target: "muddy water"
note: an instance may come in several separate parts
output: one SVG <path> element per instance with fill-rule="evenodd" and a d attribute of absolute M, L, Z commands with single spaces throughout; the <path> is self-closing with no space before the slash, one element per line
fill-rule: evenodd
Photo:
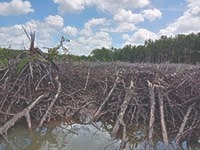
<path fill-rule="evenodd" d="M 17 150 L 101 150 L 105 149 L 110 150 L 118 149 L 119 145 L 119 140 L 113 140 L 108 132 L 101 127 L 101 123 L 95 124 L 96 125 L 88 124 L 83 125 L 79 124 L 68 125 L 65 123 L 62 123 L 58 124 L 54 124 L 50 126 L 41 128 L 39 129 L 37 128 L 33 131 L 27 130 L 25 125 L 17 125 L 13 130 L 9 131 L 7 138 L 10 143 L 10 144 L 6 143 L 6 141 L 2 139 L 0 141 L 0 150 L 7 150 L 12 149 L 12 148 L 9 147 L 12 147 Z"/>
<path fill-rule="evenodd" d="M 7 143 L 5 139 L 0 139 L 0 150 L 12 150 L 10 149 L 19 150 L 115 150 L 119 149 L 120 143 L 120 139 L 113 139 L 109 133 L 109 127 L 111 130 L 112 126 L 106 125 L 106 130 L 102 123 L 92 124 L 78 124 L 76 123 L 69 125 L 66 123 L 52 123 L 46 127 L 39 128 L 41 129 L 36 128 L 32 131 L 28 130 L 26 126 L 21 124 L 16 126 L 15 128 L 10 130 L 7 136 Z M 136 150 L 143 150 L 148 149 L 146 142 L 143 138 L 145 136 L 143 131 L 131 131 L 132 138 L 127 145 L 126 149 L 129 150 L 133 149 Z M 194 145 L 188 146 L 186 142 L 183 142 L 182 149 L 185 150 L 189 149 L 194 150 L 200 149 L 200 145 Z M 158 140 L 155 146 L 155 149 L 161 150 L 165 149 L 162 142 Z M 168 149 L 174 149 L 171 145 Z"/>

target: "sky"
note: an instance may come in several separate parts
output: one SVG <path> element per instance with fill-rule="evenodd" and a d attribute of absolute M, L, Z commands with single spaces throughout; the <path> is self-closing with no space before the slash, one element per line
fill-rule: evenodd
<path fill-rule="evenodd" d="M 144 41 L 149 39 L 156 40 L 163 35 L 170 36 L 174 36 L 178 34 L 183 34 L 196 33 L 200 32 L 200 0 L 0 0 L 0 47 L 8 47 L 20 49 L 29 48 L 29 41 L 21 26 L 24 26 L 28 32 L 34 31 L 36 34 L 36 46 L 42 49 L 45 47 L 53 47 L 58 44 L 62 36 L 70 40 L 70 42 L 65 42 L 65 46 L 69 49 L 69 54 L 82 55 L 90 55 L 91 51 L 97 48 L 109 48 L 113 47 L 117 48 L 121 48 L 127 44 L 138 45 L 144 44 Z"/>

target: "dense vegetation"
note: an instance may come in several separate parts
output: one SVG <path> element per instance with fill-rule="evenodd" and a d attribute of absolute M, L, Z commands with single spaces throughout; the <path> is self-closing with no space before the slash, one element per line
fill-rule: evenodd
<path fill-rule="evenodd" d="M 114 61 L 133 62 L 131 63 L 137 62 L 158 63 L 168 62 L 173 63 L 190 63 L 194 64 L 200 62 L 200 33 L 196 34 L 191 33 L 193 34 L 186 35 L 180 34 L 174 37 L 161 36 L 161 38 L 157 40 L 153 41 L 154 40 L 147 40 L 144 45 L 137 46 L 127 45 L 125 47 L 121 48 L 114 48 L 108 49 L 104 48 L 92 50 L 91 56 L 101 61 Z"/>

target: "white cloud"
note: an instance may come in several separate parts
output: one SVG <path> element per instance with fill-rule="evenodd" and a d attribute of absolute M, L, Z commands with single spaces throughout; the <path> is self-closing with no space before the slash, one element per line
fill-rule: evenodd
<path fill-rule="evenodd" d="M 162 15 L 161 11 L 159 9 L 153 8 L 155 9 L 147 9 L 143 11 L 142 12 L 143 16 L 147 19 L 151 21 L 155 21 L 154 20 L 161 17 Z"/>
<path fill-rule="evenodd" d="M 113 19 L 118 22 L 123 22 L 136 23 L 143 22 L 144 20 L 143 16 L 140 14 L 135 14 L 131 12 L 133 11 L 129 10 L 121 9 L 115 14 Z"/>
<path fill-rule="evenodd" d="M 92 18 L 92 19 L 85 23 L 85 27 L 88 28 L 90 28 L 97 25 L 101 25 L 105 23 L 106 21 L 106 19 L 104 18 Z"/>
<path fill-rule="evenodd" d="M 103 32 L 99 31 L 100 32 L 97 32 L 88 37 L 82 36 L 81 35 L 78 39 L 70 41 L 70 43 L 68 43 L 68 47 L 69 47 L 71 53 L 78 55 L 89 55 L 91 51 L 92 50 L 98 48 L 107 47 L 105 48 L 110 48 L 112 44 L 112 39 L 108 33 L 107 32 Z"/>
<path fill-rule="evenodd" d="M 39 47 L 50 47 L 55 46 L 55 37 L 63 35 L 62 34 L 62 29 L 64 25 L 64 20 L 61 16 L 57 15 L 54 16 L 50 15 L 45 18 L 44 21 L 36 21 L 37 23 L 37 28 L 35 30 L 37 34 L 36 35 L 37 40 L 35 41 L 37 42 Z M 59 39 L 57 39 L 56 44 L 57 44 Z"/>
<path fill-rule="evenodd" d="M 69 12 L 80 11 L 84 9 L 85 7 L 85 0 L 53 0 L 54 2 L 55 3 L 59 5 L 58 8 L 58 10 L 62 13 Z"/>
<path fill-rule="evenodd" d="M 80 35 L 86 37 L 88 37 L 92 35 L 93 33 L 92 29 L 90 28 L 84 28 L 80 31 Z"/>
<path fill-rule="evenodd" d="M 122 8 L 132 9 L 135 8 L 141 8 L 149 4 L 150 2 L 149 0 L 90 0 L 90 2 L 92 1 L 92 4 L 96 5 L 97 8 L 104 11 L 109 11 L 114 12 L 119 9 Z"/>
<path fill-rule="evenodd" d="M 200 16 L 200 1 L 196 0 L 187 0 L 188 2 L 187 9 L 186 13 L 189 14 L 193 15 L 194 16 Z"/>
<path fill-rule="evenodd" d="M 0 15 L 5 16 L 14 15 L 18 15 L 27 14 L 31 12 L 34 12 L 34 9 L 32 7 L 30 2 L 29 1 L 17 0 L 12 0 L 9 2 L 0 2 Z"/>
<path fill-rule="evenodd" d="M 124 9 L 119 9 L 113 17 L 113 23 L 115 26 L 104 28 L 102 28 L 102 31 L 113 32 L 118 32 L 120 33 L 125 32 L 129 32 L 133 31 L 137 29 L 136 24 L 144 21 L 144 19 L 143 15 L 138 13 L 139 14 L 135 14 L 131 12 L 133 11 Z"/>
<path fill-rule="evenodd" d="M 136 30 L 137 27 L 132 23 L 120 23 L 119 25 L 118 23 L 117 29 L 116 27 L 115 32 L 128 32 Z"/>
<path fill-rule="evenodd" d="M 83 28 L 78 32 L 76 37 L 79 37 L 69 42 L 68 45 L 69 48 L 71 53 L 81 55 L 89 55 L 91 51 L 92 50 L 96 48 L 107 47 L 111 47 L 112 43 L 112 39 L 108 32 L 103 31 L 100 29 L 106 25 L 107 21 L 105 18 L 92 18 L 87 22 L 85 23 Z"/>
<path fill-rule="evenodd" d="M 53 28 L 56 27 L 60 28 L 63 27 L 64 23 L 64 21 L 62 17 L 58 15 L 53 16 L 51 15 L 49 16 L 46 18 L 45 17 L 45 22 L 49 25 L 53 27 Z"/>
<path fill-rule="evenodd" d="M 84 10 L 86 6 L 94 6 L 98 8 L 98 9 L 102 11 L 106 11 L 113 12 L 113 13 L 117 10 L 121 8 L 132 8 L 130 9 L 137 8 L 141 8 L 149 4 L 150 2 L 150 0 L 70 0 L 53 0 L 54 2 L 54 3 L 58 4 L 58 8 L 61 13 L 70 12 L 79 11 Z"/>
<path fill-rule="evenodd" d="M 19 24 L 11 26 L 5 27 L 0 27 L 0 45 L 3 46 L 8 47 L 6 46 L 10 45 L 14 48 L 21 48 L 24 46 L 27 48 L 29 48 L 29 42 L 27 38 L 25 33 L 23 32 L 22 25 L 27 29 L 27 32 L 29 32 L 29 29 L 36 32 L 36 42 L 37 46 L 41 47 L 45 46 L 46 47 L 51 46 L 55 46 L 55 43 L 53 42 L 52 41 L 55 35 L 57 35 L 60 31 L 64 23 L 63 22 L 63 18 L 57 15 L 53 16 L 49 16 L 47 17 L 42 21 L 32 20 L 27 22 L 24 24 Z"/>
<path fill-rule="evenodd" d="M 110 27 L 111 28 L 106 27 L 108 28 L 104 28 L 100 29 L 103 31 L 110 32 L 116 32 L 120 33 L 125 32 L 130 32 L 136 30 L 137 28 L 133 23 L 129 23 L 123 22 L 125 23 L 118 23 L 116 28 Z"/>
<path fill-rule="evenodd" d="M 180 33 L 185 34 L 187 34 L 193 32 L 195 33 L 200 32 L 199 23 L 200 25 L 200 1 L 194 0 L 188 0 L 187 10 L 186 10 L 182 16 L 178 18 L 175 22 L 170 24 L 165 28 L 160 30 L 160 35 L 175 35 Z"/>
<path fill-rule="evenodd" d="M 75 27 L 67 26 L 63 28 L 63 32 L 67 34 L 69 36 L 76 36 L 78 33 L 78 29 Z"/>
<path fill-rule="evenodd" d="M 23 24 L 29 32 L 30 27 L 32 31 L 36 31 L 36 46 L 41 47 L 39 48 L 48 47 L 52 47 L 57 45 L 59 41 L 60 36 L 66 34 L 70 34 L 68 35 L 75 36 L 70 38 L 72 40 L 68 43 L 66 43 L 66 45 L 69 49 L 70 53 L 80 55 L 89 55 L 91 51 L 92 50 L 96 48 L 107 47 L 111 47 L 112 43 L 112 39 L 108 32 L 104 32 L 106 31 L 101 31 L 101 28 L 106 21 L 106 19 L 102 18 L 94 18 L 85 23 L 85 24 L 83 28 L 80 33 L 77 28 L 70 26 L 63 26 L 63 18 L 59 16 L 55 15 L 56 16 L 50 16 L 46 17 L 43 21 L 33 20 L 29 21 L 24 24 Z M 30 43 L 27 38 L 24 32 L 23 33 L 22 25 L 18 24 L 20 25 L 16 25 L 8 27 L 0 27 L 0 46 L 3 47 L 8 47 L 10 44 L 12 48 L 18 48 L 22 49 L 24 45 L 27 49 L 28 48 Z M 90 35 L 83 34 L 84 29 L 86 31 L 90 30 Z"/>
<path fill-rule="evenodd" d="M 23 48 L 23 45 L 24 43 L 27 44 L 28 40 L 26 37 L 25 33 L 23 32 L 22 27 L 22 26 L 18 24 L 13 26 L 7 27 L 0 27 L 0 47 L 7 47 L 12 46 L 10 47 L 17 46 L 19 48 Z"/>
<path fill-rule="evenodd" d="M 125 44 L 130 44 L 137 45 L 144 44 L 144 41 L 150 39 L 154 40 L 159 38 L 157 34 L 146 29 L 142 28 L 140 28 L 140 29 L 133 33 L 133 35 L 131 35 L 131 36 L 127 34 L 123 34 L 122 38 L 126 41 Z"/>
<path fill-rule="evenodd" d="M 91 19 L 87 22 L 84 24 L 84 28 L 80 31 L 80 34 L 83 36 L 91 36 L 93 33 L 92 29 L 93 31 L 94 29 L 92 28 L 95 28 L 96 26 L 96 28 L 100 26 L 104 26 L 107 20 L 104 18 L 93 18 Z"/>

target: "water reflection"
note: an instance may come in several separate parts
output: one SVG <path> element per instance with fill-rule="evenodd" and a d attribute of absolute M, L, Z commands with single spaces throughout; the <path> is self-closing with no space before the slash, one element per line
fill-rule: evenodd
<path fill-rule="evenodd" d="M 16 150 L 118 150 L 120 145 L 120 139 L 112 139 L 109 133 L 112 129 L 111 125 L 103 123 L 91 124 L 77 124 L 77 123 L 70 125 L 66 123 L 52 124 L 52 123 L 47 127 L 43 127 L 39 129 L 37 128 L 33 131 L 27 130 L 27 127 L 20 124 L 13 129 L 9 131 L 7 138 L 10 143 L 9 145 L 4 139 L 0 139 L 0 150 L 11 150 L 11 146 Z M 131 133 L 132 137 L 129 137 L 129 142 L 126 146 L 126 150 L 149 150 L 148 144 L 146 140 L 144 140 L 145 136 L 144 132 L 138 130 Z M 165 149 L 170 150 L 176 149 L 171 145 L 167 148 L 165 148 L 163 142 L 157 139 L 154 149 L 161 150 Z M 182 142 L 182 150 L 195 150 L 200 149 L 200 145 L 195 144 L 188 147 L 188 144 L 186 142 Z"/>
<path fill-rule="evenodd" d="M 14 148 L 14 149 L 21 150 L 76 150 L 102 150 L 104 149 L 109 150 L 113 150 L 118 149 L 120 140 L 113 140 L 108 132 L 104 130 L 104 129 L 100 127 L 101 125 L 100 123 L 95 126 L 91 124 L 85 125 L 78 124 L 68 125 L 64 123 L 63 123 L 58 126 L 52 127 L 52 126 L 40 128 L 41 129 L 35 129 L 35 131 L 31 132 L 27 130 L 22 126 L 17 126 L 14 131 L 9 132 L 8 139 L 11 144 Z M 7 150 L 11 149 L 7 143 L 2 139 L 0 141 L 0 149 L 3 150 Z"/>

